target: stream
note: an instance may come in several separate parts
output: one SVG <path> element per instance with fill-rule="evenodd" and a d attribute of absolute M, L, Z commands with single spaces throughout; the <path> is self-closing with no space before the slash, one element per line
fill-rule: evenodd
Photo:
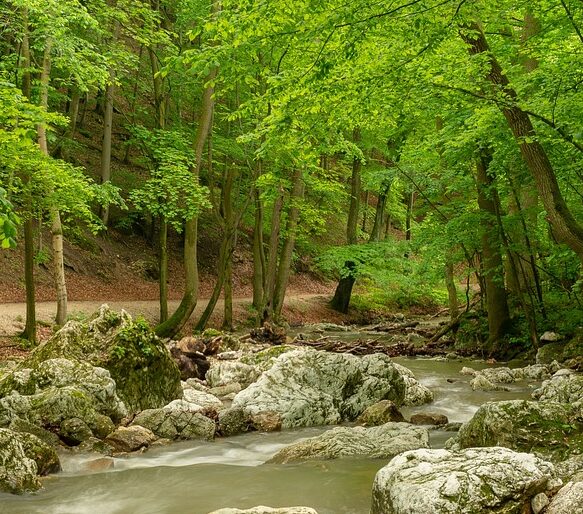
<path fill-rule="evenodd" d="M 148 514 L 175 513 L 204 514 L 222 507 L 247 508 L 258 505 L 276 507 L 302 505 L 313 507 L 321 514 L 365 514 L 369 512 L 372 485 L 375 474 L 388 461 L 369 459 L 347 459 L 280 465 L 262 464 L 281 448 L 302 438 L 314 436 L 332 427 L 316 427 L 272 433 L 252 433 L 209 442 L 189 441 L 151 449 L 143 454 L 115 459 L 114 469 L 101 472 L 89 472 L 83 462 L 96 457 L 66 454 L 62 456 L 63 472 L 45 479 L 43 489 L 37 493 L 18 496 L 0 494 L 0 512 L 10 514 Z M 511 384 L 509 392 L 492 392 L 472 391 L 469 385 L 470 377 L 458 373 L 464 365 L 477 369 L 487 367 L 483 362 L 398 358 L 394 360 L 412 370 L 419 381 L 434 392 L 436 400 L 432 404 L 401 409 L 406 418 L 416 412 L 433 412 L 446 414 L 451 422 L 466 422 L 483 402 L 494 400 L 528 398 L 536 382 Z M 455 433 L 436 430 L 431 432 L 431 447 L 438 448 Z"/>

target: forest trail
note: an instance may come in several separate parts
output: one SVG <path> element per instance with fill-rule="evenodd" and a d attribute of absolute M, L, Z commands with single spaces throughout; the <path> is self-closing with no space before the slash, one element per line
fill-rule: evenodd
<path fill-rule="evenodd" d="M 299 293 L 292 293 L 286 296 L 284 307 L 287 319 L 293 324 L 308 322 L 321 321 L 324 316 L 328 320 L 338 320 L 341 315 L 328 308 L 329 295 L 318 293 L 303 294 Z M 108 301 L 92 300 L 88 301 L 69 301 L 69 315 L 73 318 L 82 318 L 96 311 L 103 303 L 107 303 L 114 310 L 124 309 L 134 316 L 141 315 L 153 323 L 157 322 L 159 315 L 159 301 L 143 300 Z M 0 336 L 14 336 L 23 330 L 26 310 L 26 303 L 1 303 L 0 308 Z M 250 309 L 252 301 L 251 297 L 233 298 L 233 317 L 236 326 L 242 326 L 252 315 Z M 38 321 L 53 324 L 56 312 L 56 302 L 37 302 L 36 311 Z M 209 326 L 220 327 L 224 305 L 223 299 L 219 299 L 216 306 Z M 200 299 L 191 318 L 191 322 L 199 317 L 208 303 L 208 299 Z M 170 313 L 179 305 L 179 300 L 168 301 Z"/>

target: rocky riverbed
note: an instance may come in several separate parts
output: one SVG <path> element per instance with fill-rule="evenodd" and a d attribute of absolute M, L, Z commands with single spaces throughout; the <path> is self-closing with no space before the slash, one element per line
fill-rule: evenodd
<path fill-rule="evenodd" d="M 104 506 L 100 512 L 183 512 L 189 497 L 189 512 L 204 514 L 219 508 L 248 508 L 252 505 L 302 505 L 284 511 L 263 507 L 243 512 L 266 513 L 366 513 L 465 512 L 549 512 L 571 514 L 583 503 L 583 377 L 555 362 L 514 369 L 448 360 L 399 360 L 380 354 L 360 356 L 322 351 L 291 344 L 254 344 L 243 339 L 212 334 L 202 339 L 169 344 L 156 338 L 141 321 L 103 307 L 87 324 L 71 322 L 23 361 L 5 364 L 0 374 L 0 489 L 6 493 L 27 493 L 45 487 L 40 493 L 18 497 L 1 496 L 11 512 L 84 512 L 95 500 Z M 223 514 L 240 510 L 218 510 Z"/>

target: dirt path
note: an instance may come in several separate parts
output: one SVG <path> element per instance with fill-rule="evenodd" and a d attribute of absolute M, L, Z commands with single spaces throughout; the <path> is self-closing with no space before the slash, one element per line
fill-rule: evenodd
<path fill-rule="evenodd" d="M 284 315 L 292 325 L 308 322 L 329 321 L 342 321 L 342 316 L 328 308 L 329 295 L 320 294 L 291 294 L 285 298 Z M 133 316 L 142 316 L 154 323 L 158 321 L 159 313 L 159 305 L 157 301 L 127 301 L 106 302 L 102 301 L 69 301 L 69 315 L 73 318 L 77 317 L 82 318 L 96 311 L 102 303 L 108 303 L 111 308 L 115 310 L 125 309 Z M 0 336 L 14 336 L 23 330 L 26 307 L 24 303 L 2 303 L 0 307 Z M 239 326 L 247 324 L 252 317 L 251 306 L 252 298 L 234 298 L 233 303 L 233 314 L 235 325 Z M 36 310 L 38 322 L 53 323 L 56 312 L 56 302 L 37 302 Z M 219 327 L 222 321 L 222 315 L 224 304 L 222 299 L 218 301 L 210 322 L 209 326 Z M 197 319 L 206 307 L 208 300 L 200 299 L 190 321 Z M 169 309 L 171 313 L 178 305 L 179 301 L 169 301 Z"/>

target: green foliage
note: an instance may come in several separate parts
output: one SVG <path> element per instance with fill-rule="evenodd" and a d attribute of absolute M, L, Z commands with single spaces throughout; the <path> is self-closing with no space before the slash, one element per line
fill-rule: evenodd
<path fill-rule="evenodd" d="M 4 249 L 13 248 L 16 246 L 16 241 L 17 227 L 20 222 L 20 218 L 14 213 L 12 204 L 6 197 L 6 192 L 4 188 L 0 187 L 0 248 Z"/>
<path fill-rule="evenodd" d="M 159 340 L 150 327 L 147 321 L 142 317 L 138 317 L 130 323 L 123 327 L 115 336 L 115 345 L 111 346 L 111 356 L 116 359 L 131 358 L 140 361 L 147 361 L 158 355 L 160 351 L 159 344 Z"/>

